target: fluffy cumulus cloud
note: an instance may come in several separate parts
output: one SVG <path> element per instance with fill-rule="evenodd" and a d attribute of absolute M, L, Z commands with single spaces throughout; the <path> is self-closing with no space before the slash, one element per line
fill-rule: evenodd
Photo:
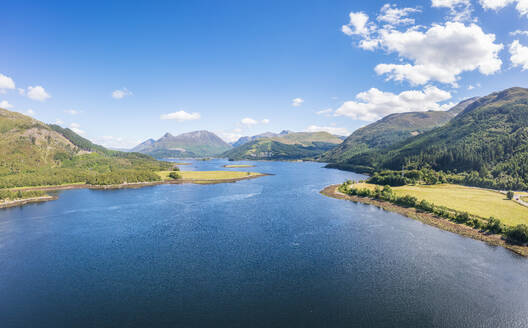
<path fill-rule="evenodd" d="M 514 67 L 521 66 L 523 71 L 528 69 L 528 47 L 521 45 L 519 41 L 515 40 L 509 47 L 509 51 L 511 55 L 511 61 Z"/>
<path fill-rule="evenodd" d="M 264 124 L 269 124 L 270 122 L 270 120 L 268 119 L 265 119 L 261 120 L 261 123 Z"/>
<path fill-rule="evenodd" d="M 178 122 L 181 122 L 193 120 L 197 120 L 201 117 L 199 113 L 189 113 L 182 110 L 179 111 L 166 114 L 162 114 L 159 119 L 166 120 L 174 120 Z"/>
<path fill-rule="evenodd" d="M 80 128 L 82 127 L 77 123 L 71 123 L 69 127 L 72 131 L 80 135 L 82 135 L 86 132 Z"/>
<path fill-rule="evenodd" d="M 12 78 L 9 77 L 0 73 L 0 93 L 4 93 L 6 90 L 15 89 L 15 84 Z"/>
<path fill-rule="evenodd" d="M 243 118 L 241 121 L 242 124 L 246 126 L 250 126 L 257 125 L 258 123 L 258 121 L 254 119 L 250 118 Z"/>
<path fill-rule="evenodd" d="M 33 100 L 40 101 L 42 102 L 52 97 L 50 96 L 42 86 L 29 86 L 26 93 L 28 98 L 32 99 Z"/>
<path fill-rule="evenodd" d="M 349 23 L 342 26 L 342 32 L 349 36 L 354 35 L 365 35 L 369 34 L 369 28 L 368 26 L 369 16 L 362 12 L 351 12 L 349 15 Z"/>
<path fill-rule="evenodd" d="M 401 81 L 406 80 L 415 85 L 422 85 L 432 81 L 437 81 L 443 83 L 455 84 L 462 72 L 478 70 L 482 74 L 489 75 L 497 72 L 501 69 L 502 62 L 498 55 L 504 45 L 495 43 L 495 34 L 485 34 L 477 24 L 466 25 L 458 22 L 448 22 L 444 25 L 435 25 L 424 32 L 415 30 L 400 31 L 394 30 L 384 30 L 380 32 L 380 42 L 388 52 L 397 53 L 399 57 L 408 60 L 412 63 L 394 64 L 380 64 L 375 67 L 376 74 L 387 75 L 387 79 Z"/>
<path fill-rule="evenodd" d="M 35 116 L 36 112 L 32 109 L 28 109 L 25 113 L 26 115 L 31 116 Z"/>
<path fill-rule="evenodd" d="M 297 107 L 301 106 L 304 102 L 305 101 L 301 98 L 294 98 L 292 101 L 292 106 Z"/>
<path fill-rule="evenodd" d="M 511 4 L 515 3 L 516 4 L 516 8 L 517 10 L 521 15 L 528 16 L 528 0 L 479 0 L 479 1 L 483 8 L 488 9 L 494 10 L 498 10 L 503 8 L 508 5 Z"/>
<path fill-rule="evenodd" d="M 366 121 L 373 121 L 381 118 L 389 114 L 413 111 L 442 110 L 450 108 L 453 104 L 440 105 L 439 103 L 447 100 L 451 98 L 451 94 L 434 86 L 428 86 L 421 90 L 412 90 L 406 91 L 396 94 L 389 92 L 384 92 L 374 88 L 360 93 L 356 96 L 356 100 L 344 102 L 335 112 L 335 116 L 346 116 L 354 119 Z"/>
<path fill-rule="evenodd" d="M 311 125 L 305 129 L 306 132 L 327 132 L 331 134 L 343 136 L 347 136 L 351 134 L 350 133 L 346 128 L 333 127 L 323 126 Z"/>
<path fill-rule="evenodd" d="M 123 89 L 118 89 L 113 91 L 112 94 L 112 98 L 117 99 L 123 99 L 124 97 L 131 96 L 133 93 L 126 88 L 121 88 Z"/>
<path fill-rule="evenodd" d="M 408 16 L 419 10 L 414 8 L 398 8 L 392 4 L 383 6 L 377 19 L 383 26 L 370 22 L 368 16 L 363 13 L 350 13 L 350 24 L 343 26 L 343 33 L 359 39 L 358 46 L 365 50 L 372 50 L 381 49 L 390 54 L 396 54 L 400 60 L 396 63 L 380 63 L 375 68 L 376 73 L 387 77 L 387 80 L 407 81 L 413 85 L 424 85 L 433 82 L 439 82 L 456 86 L 461 73 L 478 70 L 482 74 L 489 75 L 497 72 L 501 69 L 502 63 L 498 53 L 503 49 L 503 45 L 495 42 L 495 34 L 485 33 L 480 26 L 474 23 L 466 24 L 453 17 L 460 16 L 462 10 L 469 10 L 471 3 L 467 0 L 433 0 L 431 4 L 435 7 L 446 7 L 458 12 L 445 23 L 441 24 L 434 24 L 428 27 L 418 26 L 412 26 L 404 28 L 400 25 L 414 24 L 414 19 Z"/>
<path fill-rule="evenodd" d="M 7 109 L 9 109 L 15 107 L 6 100 L 2 100 L 1 102 L 0 100 L 0 108 Z"/>

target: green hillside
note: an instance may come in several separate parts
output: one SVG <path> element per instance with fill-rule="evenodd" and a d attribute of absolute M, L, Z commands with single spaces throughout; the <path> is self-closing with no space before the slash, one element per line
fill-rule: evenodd
<path fill-rule="evenodd" d="M 379 171 L 384 169 L 399 170 L 403 167 L 410 169 L 432 168 L 437 171 L 457 173 L 462 183 L 486 187 L 506 189 L 528 189 L 528 89 L 520 88 L 511 88 L 478 99 L 444 126 L 411 138 L 384 151 L 375 151 L 359 154 L 341 163 L 339 167 L 369 171 Z"/>
<path fill-rule="evenodd" d="M 170 167 L 169 163 L 157 161 L 148 156 L 136 153 L 127 153 L 109 150 L 93 143 L 70 130 L 54 125 L 47 125 L 30 117 L 0 108 L 0 188 L 45 185 L 52 185 L 68 183 L 104 182 L 101 177 L 105 178 L 108 183 L 147 181 L 159 179 L 153 172 L 162 169 Z"/>
<path fill-rule="evenodd" d="M 419 135 L 434 128 L 445 124 L 478 98 L 472 98 L 461 102 L 457 105 L 448 111 L 436 111 L 418 112 L 398 113 L 389 115 L 375 122 L 357 130 L 351 135 L 339 146 L 327 152 L 321 156 L 320 160 L 328 162 L 341 162 L 351 158 L 355 155 L 375 149 L 380 150 L 403 141 L 413 136 Z"/>
<path fill-rule="evenodd" d="M 156 140 L 150 139 L 133 148 L 132 151 L 138 152 L 152 156 L 156 158 L 181 157 L 209 157 L 218 155 L 232 148 L 232 146 L 228 144 L 212 132 L 206 131 L 195 131 L 174 136 L 167 132 L 162 138 Z"/>
<path fill-rule="evenodd" d="M 320 155 L 324 152 L 334 147 L 342 142 L 340 138 L 325 132 L 300 132 L 298 133 L 290 133 L 269 138 L 262 138 L 242 145 L 226 152 L 222 156 L 227 157 L 232 160 L 250 159 L 267 160 L 287 160 L 312 159 Z"/>

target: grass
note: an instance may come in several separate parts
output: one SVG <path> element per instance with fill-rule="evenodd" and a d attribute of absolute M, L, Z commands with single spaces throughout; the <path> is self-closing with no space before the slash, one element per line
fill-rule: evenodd
<path fill-rule="evenodd" d="M 224 165 L 225 168 L 244 168 L 255 167 L 255 165 L 239 164 L 234 164 L 232 165 Z"/>
<path fill-rule="evenodd" d="M 218 180 L 239 179 L 254 176 L 258 176 L 262 174 L 258 173 L 252 172 L 228 171 L 179 171 L 178 173 L 181 175 L 183 180 Z M 171 179 L 168 176 L 171 171 L 161 171 L 157 173 L 165 180 Z"/>
<path fill-rule="evenodd" d="M 408 195 L 414 196 L 420 200 L 424 199 L 435 204 L 459 211 L 463 211 L 486 218 L 493 217 L 500 219 L 502 223 L 511 226 L 519 224 L 528 224 L 528 207 L 523 206 L 512 200 L 508 200 L 505 195 L 495 191 L 448 184 L 440 184 L 438 185 L 409 185 L 398 187 L 393 187 L 394 192 L 399 196 Z M 354 186 L 361 188 L 375 189 L 375 185 L 362 183 Z"/>
<path fill-rule="evenodd" d="M 87 183 L 85 182 L 70 182 L 72 183 L 67 183 L 52 185 L 47 185 L 29 186 L 19 187 L 7 188 L 5 189 L 14 190 L 22 190 L 40 188 L 48 188 L 65 186 L 74 185 L 84 185 Z"/>

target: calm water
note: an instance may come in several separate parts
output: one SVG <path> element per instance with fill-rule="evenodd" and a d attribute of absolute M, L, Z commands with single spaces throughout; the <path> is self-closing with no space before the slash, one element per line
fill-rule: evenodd
<path fill-rule="evenodd" d="M 528 261 L 505 250 L 433 228 L 413 220 L 368 206 L 324 197 L 318 193 L 324 186 L 358 176 L 351 173 L 324 169 L 317 163 L 258 162 L 256 170 L 276 175 L 229 184 L 209 185 L 167 185 L 137 189 L 110 191 L 75 190 L 61 192 L 57 201 L 0 211 L 0 327 L 354 327 L 359 326 L 382 327 L 528 327 Z M 225 161 L 194 162 L 192 169 L 221 169 Z"/>

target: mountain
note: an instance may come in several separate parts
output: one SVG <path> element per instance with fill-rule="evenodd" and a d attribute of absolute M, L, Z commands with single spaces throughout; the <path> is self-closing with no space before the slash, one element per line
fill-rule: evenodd
<path fill-rule="evenodd" d="M 48 125 L 30 117 L 0 108 L 0 188 L 20 186 L 43 185 L 93 181 L 94 178 L 104 174 L 108 181 L 127 179 L 123 181 L 151 181 L 159 178 L 153 172 L 171 167 L 169 163 L 159 162 L 148 156 L 137 153 L 127 153 L 109 150 L 82 137 L 71 130 L 63 128 L 57 125 Z"/>
<path fill-rule="evenodd" d="M 284 131 L 271 137 L 261 138 L 251 141 L 226 152 L 221 156 L 226 157 L 232 160 L 251 159 L 266 160 L 287 160 L 310 159 L 320 155 L 324 152 L 334 147 L 342 142 L 340 138 L 326 132 L 301 132 L 297 133 L 289 131 Z"/>
<path fill-rule="evenodd" d="M 250 142 L 260 139 L 274 137 L 279 135 L 280 134 L 270 132 L 267 132 L 253 136 L 245 136 L 240 138 L 235 142 L 232 145 L 233 147 L 237 147 Z"/>
<path fill-rule="evenodd" d="M 169 133 L 157 140 L 150 139 L 133 148 L 132 151 L 150 155 L 157 158 L 172 157 L 206 157 L 219 155 L 233 147 L 225 142 L 215 134 L 209 131 L 201 130 L 182 134 L 174 136 Z"/>
<path fill-rule="evenodd" d="M 373 151 L 356 155 L 342 163 L 343 167 L 355 168 L 360 167 L 366 170 L 375 171 L 386 169 L 399 170 L 403 167 L 410 169 L 431 168 L 435 170 L 463 174 L 465 183 L 469 184 L 496 188 L 528 190 L 528 88 L 512 88 L 494 93 L 476 100 L 470 104 L 459 114 L 445 125 L 406 140 L 381 152 Z"/>
<path fill-rule="evenodd" d="M 403 141 L 409 137 L 419 135 L 434 128 L 445 124 L 479 98 L 472 98 L 463 101 L 447 111 L 412 112 L 391 114 L 375 122 L 357 130 L 351 135 L 340 145 L 323 154 L 319 160 L 329 162 L 340 162 L 345 161 L 355 155 L 375 149 L 383 149 L 392 145 Z"/>

